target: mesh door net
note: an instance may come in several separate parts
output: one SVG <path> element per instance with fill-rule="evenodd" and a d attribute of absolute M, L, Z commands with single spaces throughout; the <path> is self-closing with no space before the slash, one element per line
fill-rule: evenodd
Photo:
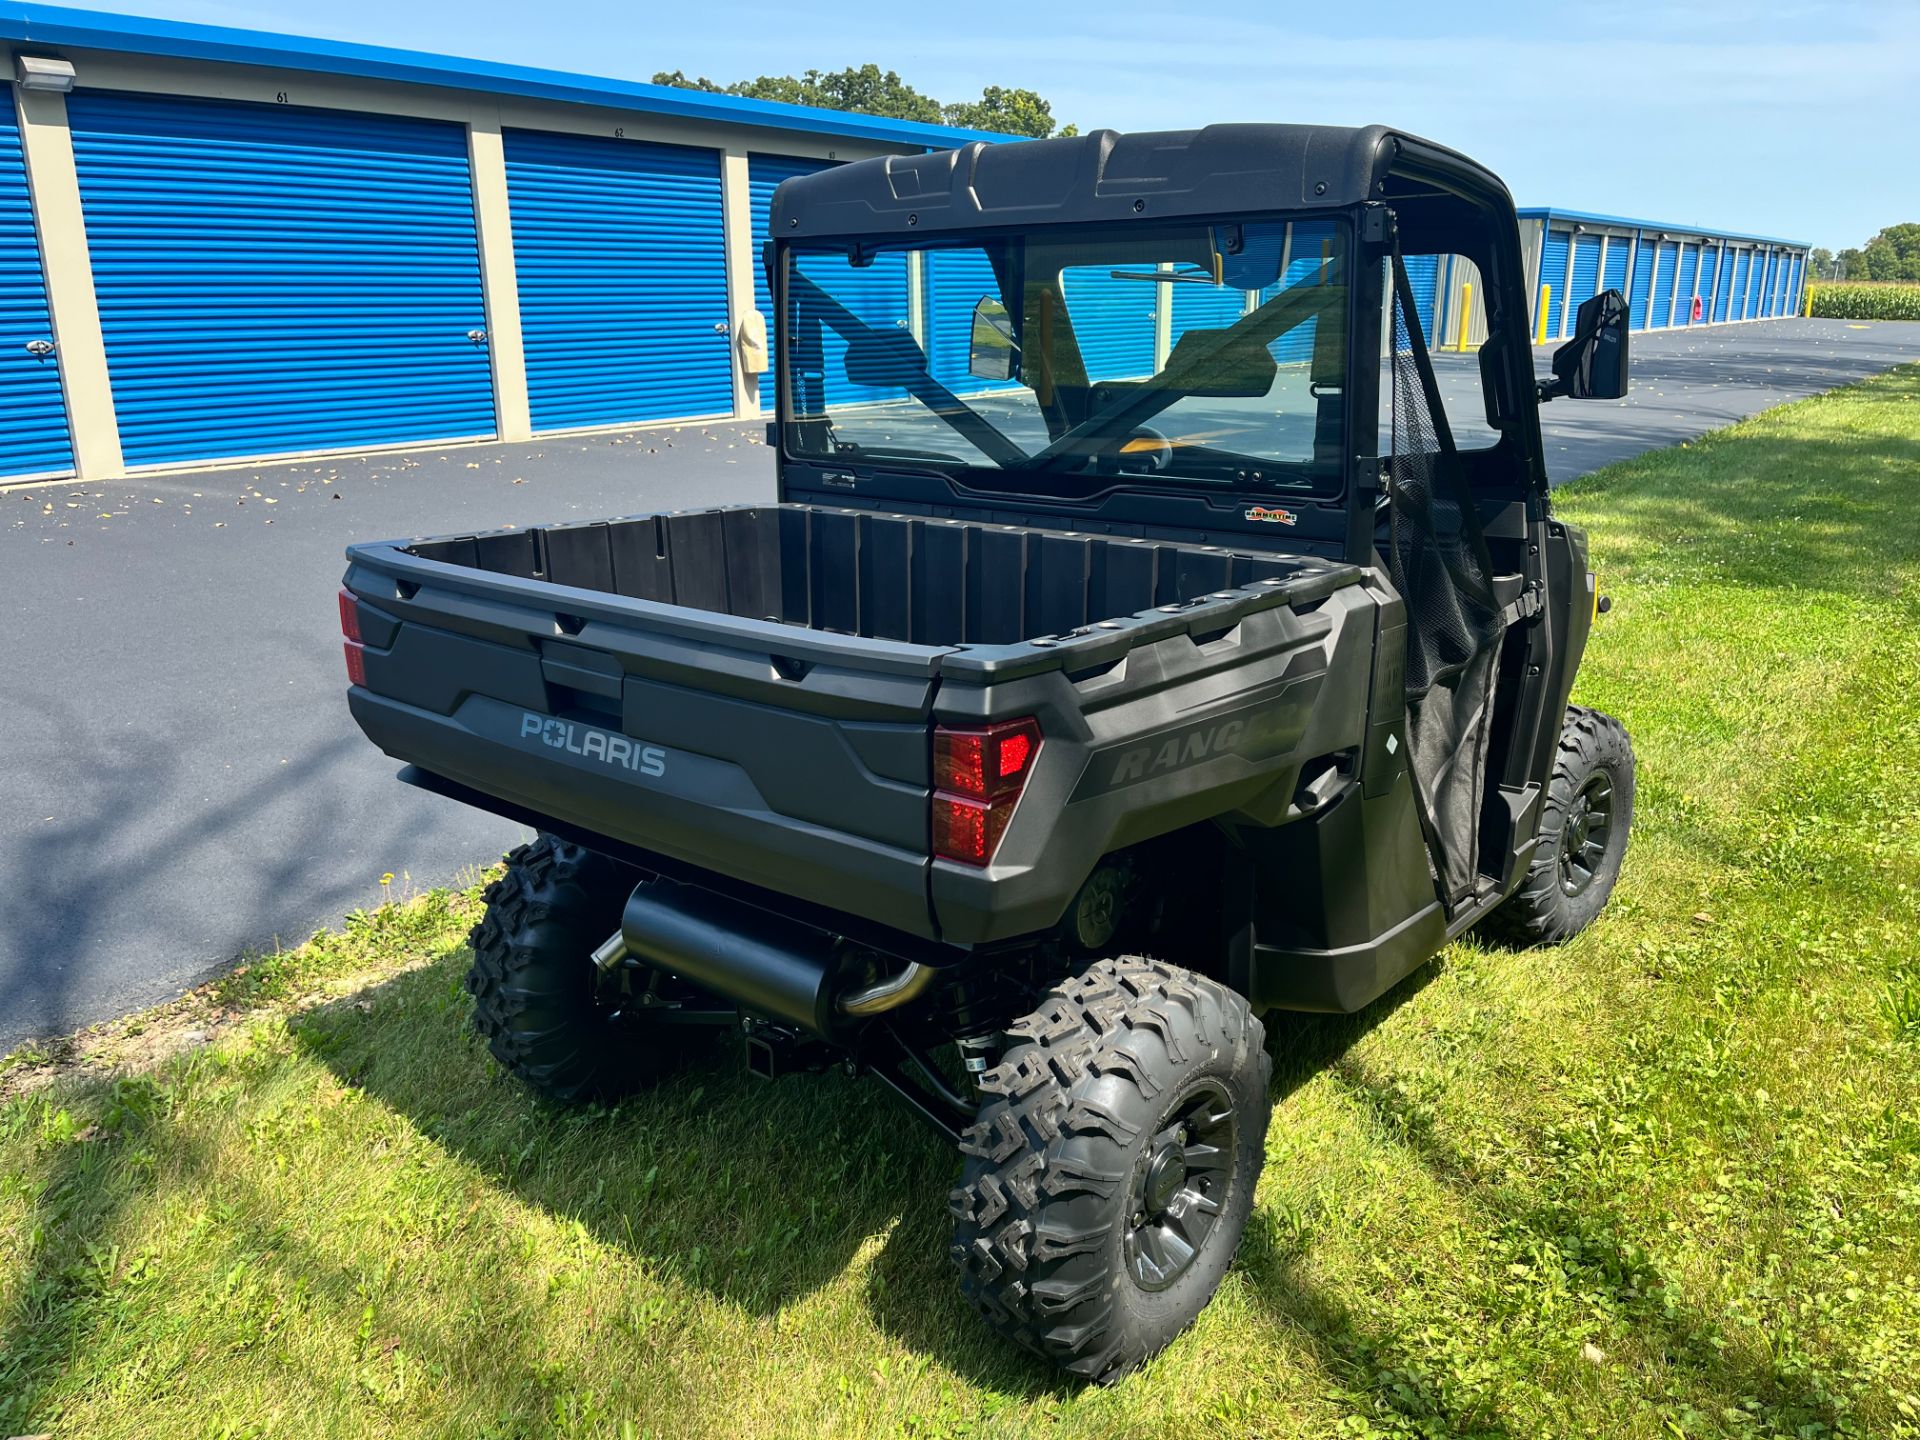
<path fill-rule="evenodd" d="M 1389 470 L 1389 569 L 1408 610 L 1405 669 L 1410 761 L 1442 897 L 1450 909 L 1473 892 L 1477 867 L 1479 811 L 1485 787 L 1492 693 L 1505 618 L 1495 600 L 1487 551 L 1470 488 L 1444 413 L 1404 263 L 1396 251 L 1393 268 L 1392 452 Z"/>

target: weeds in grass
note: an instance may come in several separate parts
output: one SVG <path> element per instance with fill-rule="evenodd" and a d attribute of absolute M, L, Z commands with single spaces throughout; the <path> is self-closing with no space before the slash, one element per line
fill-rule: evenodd
<path fill-rule="evenodd" d="M 1920 1041 L 1920 977 L 1903 977 L 1885 988 L 1882 994 L 1882 1011 L 1897 1039 L 1908 1041 Z"/>

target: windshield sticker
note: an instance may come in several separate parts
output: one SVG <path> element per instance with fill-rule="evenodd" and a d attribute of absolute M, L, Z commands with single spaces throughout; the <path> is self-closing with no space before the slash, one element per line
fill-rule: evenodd
<path fill-rule="evenodd" d="M 1256 505 L 1248 508 L 1244 513 L 1244 518 L 1250 521 L 1281 524 L 1288 526 L 1296 526 L 1299 518 L 1295 512 L 1279 507 L 1269 507 Z"/>

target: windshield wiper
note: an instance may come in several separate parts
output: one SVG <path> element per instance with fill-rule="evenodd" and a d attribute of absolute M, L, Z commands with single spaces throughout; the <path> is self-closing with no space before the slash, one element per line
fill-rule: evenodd
<path fill-rule="evenodd" d="M 1108 272 L 1111 279 L 1143 281 L 1158 283 L 1194 283 L 1217 287 L 1220 283 L 1211 273 L 1199 270 L 1185 271 L 1165 271 L 1159 270 L 1147 271 L 1115 269 Z"/>

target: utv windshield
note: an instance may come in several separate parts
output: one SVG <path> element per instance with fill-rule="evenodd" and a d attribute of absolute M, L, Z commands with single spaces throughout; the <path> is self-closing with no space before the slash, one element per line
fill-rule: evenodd
<path fill-rule="evenodd" d="M 1343 451 L 1349 258 L 1346 226 L 1337 220 L 1273 220 L 1071 228 L 903 244 L 797 245 L 785 249 L 784 444 L 793 458 L 971 472 L 967 481 L 1037 492 L 1082 492 L 1124 475 L 1205 486 L 1338 492 Z"/>

